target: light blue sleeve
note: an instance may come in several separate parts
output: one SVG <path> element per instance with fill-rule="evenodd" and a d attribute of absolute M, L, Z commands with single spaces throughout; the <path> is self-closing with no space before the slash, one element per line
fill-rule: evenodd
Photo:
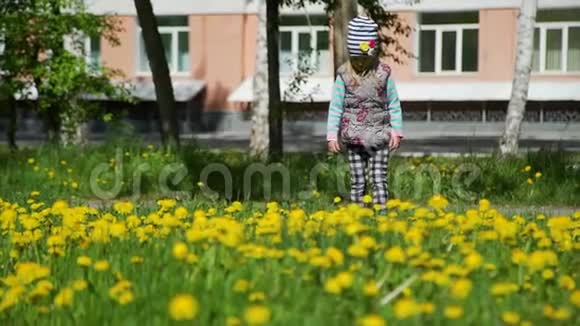
<path fill-rule="evenodd" d="M 344 109 L 345 88 L 345 84 L 341 77 L 337 75 L 333 88 L 329 108 L 328 114 L 327 129 L 327 140 L 337 140 L 340 123 Z"/>
<path fill-rule="evenodd" d="M 387 82 L 387 97 L 386 101 L 388 110 L 390 115 L 391 123 L 393 130 L 397 132 L 402 136 L 403 122 L 402 109 L 395 82 L 393 78 L 389 78 Z"/>

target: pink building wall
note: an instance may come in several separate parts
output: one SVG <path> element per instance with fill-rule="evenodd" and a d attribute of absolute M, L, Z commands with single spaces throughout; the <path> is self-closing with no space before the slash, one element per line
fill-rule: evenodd
<path fill-rule="evenodd" d="M 395 74 L 398 80 L 409 82 L 476 81 L 504 81 L 512 78 L 515 59 L 515 41 L 517 22 L 517 9 L 493 9 L 491 10 L 481 10 L 479 18 L 479 39 L 478 56 L 479 68 L 477 72 L 455 74 L 437 75 L 433 73 L 417 73 L 416 59 L 408 59 L 403 65 L 391 63 Z M 400 39 L 401 43 L 409 50 L 416 54 L 417 50 L 416 46 L 418 33 L 414 32 L 408 38 Z M 417 26 L 417 14 L 413 12 L 400 12 L 398 16 L 411 26 Z"/>
<path fill-rule="evenodd" d="M 207 82 L 206 105 L 207 110 L 236 109 L 227 102 L 227 97 L 243 80 L 251 67 L 248 67 L 252 50 L 246 43 L 250 32 L 254 32 L 251 27 L 251 19 L 246 15 L 207 15 L 203 16 L 190 16 L 190 46 L 193 64 L 193 78 Z"/>
<path fill-rule="evenodd" d="M 191 65 L 191 74 L 175 78 L 193 78 L 206 82 L 205 109 L 209 111 L 222 110 L 238 111 L 245 107 L 227 102 L 227 97 L 247 78 L 253 74 L 255 64 L 256 40 L 258 20 L 255 14 L 217 14 L 213 15 L 189 15 L 189 34 Z M 512 80 L 515 59 L 518 9 L 480 9 L 479 22 L 479 68 L 477 72 L 451 75 L 420 74 L 416 72 L 416 59 L 408 59 L 404 65 L 392 64 L 397 80 L 409 82 L 506 81 Z M 103 41 L 101 53 L 103 64 L 121 70 L 127 79 L 136 79 L 137 63 L 137 23 L 135 16 L 119 16 L 124 31 L 118 35 L 122 46 L 114 47 Z M 533 75 L 533 80 L 579 80 L 580 74 Z M 400 40 L 408 50 L 416 53 L 416 41 L 417 33 L 412 33 L 411 37 Z M 408 11 L 399 13 L 401 18 L 412 26 L 416 26 L 417 13 Z M 145 75 L 138 78 L 151 78 Z"/>
<path fill-rule="evenodd" d="M 493 9 L 489 10 L 481 10 L 479 15 L 480 23 L 479 35 L 480 39 L 479 54 L 480 67 L 479 72 L 479 77 L 483 80 L 489 81 L 496 80 L 503 81 L 512 79 L 515 64 L 516 50 L 517 20 L 518 10 L 514 9 Z"/>
<path fill-rule="evenodd" d="M 227 96 L 246 78 L 252 75 L 254 68 L 257 26 L 257 15 L 234 14 L 236 15 L 192 15 L 188 18 L 190 30 L 189 37 L 191 65 L 191 74 L 175 76 L 174 78 L 190 78 L 202 80 L 206 83 L 205 104 L 206 110 L 236 110 L 240 107 L 227 102 Z M 120 70 L 126 79 L 150 79 L 150 76 L 137 75 L 138 50 L 137 45 L 137 22 L 135 16 L 119 16 L 118 18 L 123 30 L 118 35 L 121 45 L 114 47 L 103 39 L 101 43 L 101 59 L 103 64 L 111 68 Z"/>
<path fill-rule="evenodd" d="M 111 68 L 120 70 L 126 78 L 133 78 L 137 69 L 137 30 L 136 17 L 132 16 L 117 16 L 122 29 L 122 31 L 117 34 L 121 45 L 114 47 L 105 40 L 101 40 L 101 60 L 104 65 Z"/>

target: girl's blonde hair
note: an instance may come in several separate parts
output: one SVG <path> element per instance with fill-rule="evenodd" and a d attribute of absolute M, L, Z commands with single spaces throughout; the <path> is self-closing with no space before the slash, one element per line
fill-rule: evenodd
<path fill-rule="evenodd" d="M 363 56 L 351 56 L 346 64 L 346 72 L 349 77 L 358 85 L 364 80 L 371 79 L 376 79 L 378 82 L 378 76 L 374 73 L 379 63 L 379 59 L 378 55 L 374 54 L 375 55 Z"/>

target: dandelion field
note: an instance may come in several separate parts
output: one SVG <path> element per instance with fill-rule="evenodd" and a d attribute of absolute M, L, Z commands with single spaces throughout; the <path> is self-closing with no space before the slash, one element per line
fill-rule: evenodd
<path fill-rule="evenodd" d="M 0 193 L 0 257 L 0 325 L 327 325 L 580 325 L 580 209 L 572 210 L 570 214 L 546 214 L 540 211 L 518 214 L 507 213 L 484 197 L 461 203 L 450 195 L 430 194 L 427 198 L 417 200 L 391 199 L 386 211 L 346 204 L 339 195 L 322 189 L 318 195 L 306 200 L 208 200 L 196 197 L 180 200 L 160 196 L 146 205 L 145 200 L 115 199 L 95 208 L 82 192 L 85 182 L 81 173 L 66 176 L 79 184 L 76 188 L 55 179 L 84 163 L 60 157 L 49 160 L 38 155 L 26 155 L 12 165 L 21 167 L 23 178 L 48 178 L 43 169 L 54 170 L 53 185 L 56 196 L 42 185 L 24 181 L 21 188 Z M 516 161 L 514 171 L 528 188 L 555 177 L 548 168 Z"/>

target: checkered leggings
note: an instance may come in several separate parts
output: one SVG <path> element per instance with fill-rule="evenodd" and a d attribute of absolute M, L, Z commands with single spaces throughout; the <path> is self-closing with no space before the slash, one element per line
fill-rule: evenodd
<path fill-rule="evenodd" d="M 363 198 L 366 186 L 365 169 L 367 170 L 370 181 L 372 185 L 373 195 L 373 200 L 374 204 L 385 205 L 388 199 L 388 174 L 387 176 L 388 166 L 389 152 L 388 148 L 380 149 L 369 149 L 362 146 L 356 146 L 352 145 L 347 147 L 350 169 L 351 189 L 350 198 L 352 202 L 359 203 L 363 203 Z"/>

